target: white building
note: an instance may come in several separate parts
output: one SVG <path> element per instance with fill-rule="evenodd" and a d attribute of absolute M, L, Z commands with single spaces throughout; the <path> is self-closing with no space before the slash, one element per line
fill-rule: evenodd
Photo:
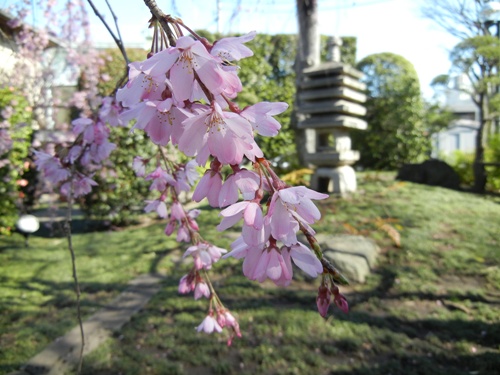
<path fill-rule="evenodd" d="M 432 157 L 450 156 L 457 150 L 468 153 L 475 152 L 476 133 L 479 126 L 479 113 L 478 108 L 472 100 L 470 95 L 463 91 L 469 89 L 469 84 L 465 76 L 458 76 L 454 79 L 452 87 L 447 89 L 444 94 L 444 106 L 453 112 L 457 118 L 450 125 L 447 129 L 433 136 L 433 148 Z"/>
<path fill-rule="evenodd" d="M 53 97 L 61 97 L 63 102 L 69 101 L 76 87 L 75 69 L 67 64 L 67 50 L 62 42 L 53 37 L 48 37 L 48 42 L 43 51 L 43 61 L 35 61 L 20 54 L 15 39 L 21 28 L 21 25 L 11 25 L 12 15 L 5 11 L 0 9 L 0 86 L 22 86 L 28 94 L 26 98 L 35 111 L 34 128 L 53 129 L 56 124 L 67 123 L 69 119 L 69 111 L 61 109 L 54 112 Z M 45 72 L 53 72 L 53 78 L 49 80 L 43 78 Z"/>

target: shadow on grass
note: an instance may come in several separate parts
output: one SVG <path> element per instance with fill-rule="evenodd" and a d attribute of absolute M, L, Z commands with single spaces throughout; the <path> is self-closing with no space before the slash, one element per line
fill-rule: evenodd
<path fill-rule="evenodd" d="M 51 296 L 38 306 L 51 306 L 58 309 L 65 308 L 73 308 L 75 304 L 74 286 L 74 282 L 55 282 L 35 277 L 29 280 L 20 282 L 15 286 L 10 286 L 11 289 L 18 290 L 21 295 L 24 292 L 37 292 L 42 296 Z M 83 308 L 103 308 L 105 304 L 97 302 L 105 295 L 116 294 L 124 290 L 128 285 L 125 283 L 116 283 L 80 282 L 80 289 L 83 296 L 81 303 Z M 26 301 L 15 296 L 5 296 L 0 302 L 0 310 L 10 310 L 29 305 L 29 301 Z M 0 284 L 6 281 L 4 277 L 0 277 Z"/>
<path fill-rule="evenodd" d="M 180 297 L 177 292 L 178 278 L 171 274 L 163 283 L 164 287 L 140 315 L 135 316 L 123 332 L 124 341 L 115 341 L 116 347 L 112 347 L 111 352 L 120 351 L 117 358 L 134 354 L 134 363 L 139 368 L 156 363 L 157 368 L 152 373 L 192 374 L 219 374 L 213 364 L 225 359 L 227 367 L 221 374 L 252 374 L 256 373 L 303 374 L 314 373 L 376 375 L 435 375 L 447 373 L 460 375 L 481 374 L 493 374 L 500 365 L 500 356 L 495 353 L 500 335 L 500 326 L 475 320 L 457 319 L 440 320 L 431 318 L 408 320 L 389 315 L 382 317 L 361 310 L 355 302 L 349 315 L 334 310 L 333 322 L 326 321 L 324 329 L 315 317 L 316 310 L 314 296 L 310 290 L 278 289 L 265 289 L 243 278 L 222 281 L 219 290 L 221 298 L 232 310 L 241 313 L 241 323 L 245 331 L 243 338 L 236 343 L 236 352 L 215 341 L 214 336 L 196 334 L 193 328 L 204 315 L 203 308 L 189 296 Z M 86 363 L 84 374 L 103 374 L 122 369 L 123 365 L 115 362 L 107 363 L 110 368 L 104 369 L 99 363 Z M 262 361 L 272 362 L 280 358 L 290 365 L 290 371 L 266 372 L 260 366 Z M 318 327 L 332 332 L 320 339 L 308 327 Z M 480 345 L 482 352 L 467 354 L 469 344 Z M 197 359 L 185 354 L 197 344 Z M 239 366 L 242 360 L 248 366 L 258 366 L 254 369 L 246 367 L 243 373 Z M 452 349 L 457 342 L 465 342 L 459 352 Z M 361 296 L 354 293 L 348 296 L 357 302 Z M 200 372 L 190 372 L 190 366 L 201 368 Z M 134 374 L 132 370 L 123 367 L 124 374 Z M 287 327 L 296 325 L 295 331 L 287 331 Z M 141 343 L 140 354 L 133 350 Z M 172 327 L 163 327 L 166 321 L 171 322 Z M 312 364 L 304 364 L 308 357 Z M 162 366 L 171 366 L 167 372 Z M 246 294 L 236 293 L 246 289 Z M 297 357 L 287 359 L 288 354 Z M 304 324 L 303 319 L 312 319 Z M 271 352 L 264 348 L 275 348 Z M 297 330 L 304 331 L 297 336 Z"/>
<path fill-rule="evenodd" d="M 498 351 L 498 339 L 500 335 L 500 323 L 488 323 L 467 318 L 461 319 L 450 319 L 442 320 L 433 318 L 408 320 L 389 315 L 379 316 L 355 309 L 358 303 L 351 303 L 351 310 L 347 315 L 334 310 L 334 320 L 349 322 L 359 324 L 366 324 L 373 328 L 390 331 L 394 333 L 400 333 L 411 339 L 419 339 L 426 340 L 431 337 L 442 342 L 470 341 Z M 259 307 L 272 307 L 278 310 L 285 309 L 294 309 L 315 311 L 313 297 L 310 292 L 287 290 L 289 291 L 278 291 L 270 294 L 269 298 L 249 298 L 241 296 L 233 300 L 229 298 L 223 299 L 236 311 L 242 311 Z M 442 298 L 442 296 L 430 296 L 430 300 Z M 358 300 L 355 294 L 348 297 Z"/>
<path fill-rule="evenodd" d="M 331 375 L 432 375 L 437 375 L 448 374 L 459 375 L 482 374 L 497 374 L 500 363 L 498 354 L 492 353 L 485 353 L 473 355 L 458 355 L 452 358 L 442 356 L 414 355 L 405 355 L 390 357 L 375 358 L 369 366 L 364 366 L 350 370 L 336 370 L 329 373 Z"/>
<path fill-rule="evenodd" d="M 111 226 L 110 221 L 97 220 L 93 220 L 81 218 L 77 218 L 71 220 L 71 233 L 75 235 L 84 233 L 105 231 L 110 230 Z M 40 229 L 32 235 L 33 237 L 50 238 L 61 238 L 66 236 L 65 227 L 65 220 L 55 220 L 53 221 L 46 221 L 40 224 Z"/>

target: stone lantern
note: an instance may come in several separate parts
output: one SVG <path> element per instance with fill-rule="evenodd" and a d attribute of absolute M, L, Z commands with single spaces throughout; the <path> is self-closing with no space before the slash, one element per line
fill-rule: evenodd
<path fill-rule="evenodd" d="M 351 165 L 359 159 L 359 152 L 351 149 L 350 129 L 367 129 L 367 123 L 363 120 L 366 110 L 363 104 L 366 100 L 364 92 L 366 88 L 365 84 L 361 83 L 362 73 L 346 64 L 340 62 L 340 38 L 330 38 L 330 61 L 304 69 L 302 73 L 298 89 L 298 127 L 305 130 L 306 140 L 306 148 L 303 160 L 315 168 L 311 181 L 311 188 L 325 192 L 343 194 L 355 191 L 357 186 L 355 172 Z"/>

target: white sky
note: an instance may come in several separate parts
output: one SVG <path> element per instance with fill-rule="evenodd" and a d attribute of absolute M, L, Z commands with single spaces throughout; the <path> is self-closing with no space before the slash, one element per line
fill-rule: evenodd
<path fill-rule="evenodd" d="M 423 0 L 318 0 L 319 4 L 320 32 L 325 35 L 352 36 L 357 37 L 357 60 L 374 53 L 391 52 L 403 56 L 414 65 L 420 79 L 424 96 L 430 98 L 433 93 L 429 85 L 433 78 L 440 74 L 447 73 L 450 67 L 448 53 L 458 41 L 429 20 L 422 18 L 420 8 Z M 297 33 L 297 25 L 295 0 L 156 0 L 159 7 L 166 13 L 181 17 L 185 24 L 194 29 L 217 30 L 217 2 L 220 6 L 220 31 L 245 33 L 253 30 L 264 33 Z M 150 32 L 146 27 L 151 14 L 142 0 L 108 0 L 116 14 L 125 45 L 134 46 L 142 44 L 146 45 L 145 41 Z M 90 18 L 95 42 L 102 44 L 110 44 L 113 40 L 89 7 Z M 112 27 L 113 21 L 107 9 L 105 0 L 92 0 Z M 10 0 L 0 0 L 0 4 L 10 3 Z"/>
<path fill-rule="evenodd" d="M 432 22 L 421 17 L 420 7 L 423 0 L 319 0 L 320 33 L 327 35 L 352 36 L 357 37 L 357 60 L 374 53 L 391 52 L 403 56 L 414 65 L 420 79 L 424 96 L 430 98 L 433 92 L 429 85 L 433 78 L 440 74 L 447 73 L 450 67 L 448 52 L 458 41 Z M 220 31 L 245 33 L 252 30 L 265 33 L 297 33 L 297 27 L 295 0 L 219 0 L 220 8 Z M 157 4 L 165 13 L 180 16 L 185 24 L 194 29 L 217 30 L 217 0 L 157 0 Z M 126 43 L 141 43 L 149 33 L 146 27 L 150 15 L 142 0 L 109 0 L 118 18 L 122 35 Z M 96 41 L 103 42 L 107 37 L 105 30 L 97 26 L 94 34 Z M 105 0 L 94 0 L 96 5 L 105 12 Z M 92 22 L 99 22 L 92 16 Z"/>

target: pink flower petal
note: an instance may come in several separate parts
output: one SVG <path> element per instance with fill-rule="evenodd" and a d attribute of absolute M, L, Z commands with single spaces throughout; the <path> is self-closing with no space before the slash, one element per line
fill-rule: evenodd
<path fill-rule="evenodd" d="M 291 246 L 289 252 L 292 259 L 295 264 L 307 274 L 312 277 L 316 277 L 323 272 L 323 267 L 320 261 L 311 250 L 302 244 L 300 242 L 295 245 Z"/>

